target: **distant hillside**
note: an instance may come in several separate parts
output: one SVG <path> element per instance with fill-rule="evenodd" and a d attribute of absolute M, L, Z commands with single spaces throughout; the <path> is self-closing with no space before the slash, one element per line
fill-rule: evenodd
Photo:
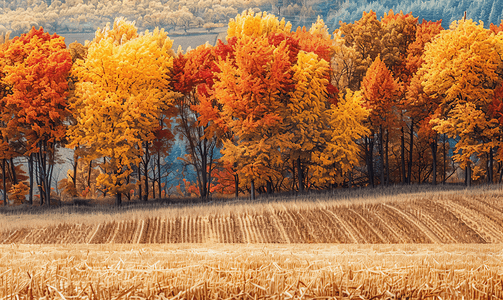
<path fill-rule="evenodd" d="M 451 22 L 461 18 L 466 10 L 467 17 L 476 21 L 482 20 L 488 28 L 489 23 L 499 23 L 503 17 L 503 0 L 408 0 L 402 1 L 390 0 L 267 0 L 156 0 L 15 0 L 0 1 L 0 31 L 12 31 L 14 36 L 26 32 L 33 26 L 37 27 L 42 26 L 49 32 L 72 33 L 92 32 L 121 16 L 134 21 L 141 31 L 158 27 L 164 28 L 168 31 L 186 31 L 197 28 L 211 32 L 217 28 L 225 26 L 230 18 L 247 9 L 258 11 L 267 11 L 285 18 L 292 23 L 294 29 L 298 26 L 310 26 L 316 19 L 319 14 L 331 30 L 338 28 L 339 21 L 352 22 L 359 19 L 364 11 L 374 10 L 380 18 L 392 8 L 396 13 L 401 10 L 406 13 L 410 12 L 421 19 L 436 21 L 442 19 L 444 28 L 448 28 Z"/>
<path fill-rule="evenodd" d="M 442 26 L 447 29 L 453 20 L 458 20 L 463 17 L 465 10 L 467 13 L 467 18 L 476 21 L 484 21 L 485 27 L 489 27 L 489 23 L 499 24 L 503 18 L 503 0 L 403 0 L 383 0 L 379 1 L 365 0 L 357 0 L 347 1 L 346 1 L 339 10 L 329 10 L 324 17 L 324 20 L 331 29 L 336 29 L 339 25 L 339 21 L 346 22 L 352 22 L 359 19 L 362 15 L 362 11 L 368 11 L 372 10 L 376 13 L 378 17 L 382 16 L 391 9 L 396 12 L 402 11 L 406 13 L 412 12 L 413 16 L 423 19 L 433 21 L 442 20 Z"/>

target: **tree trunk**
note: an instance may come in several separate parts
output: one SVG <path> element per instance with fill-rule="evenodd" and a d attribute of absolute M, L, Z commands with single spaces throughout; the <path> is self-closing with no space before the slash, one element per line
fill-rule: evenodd
<path fill-rule="evenodd" d="M 353 183 L 352 172 L 353 174 L 353 170 L 352 167 L 349 171 L 348 187 L 350 190 L 352 187 Z"/>
<path fill-rule="evenodd" d="M 13 161 L 13 158 L 10 158 L 10 166 L 11 172 L 12 184 L 14 185 L 18 183 L 17 180 L 16 172 L 15 167 L 15 165 Z"/>
<path fill-rule="evenodd" d="M 401 129 L 401 178 L 402 184 L 405 184 L 406 182 L 405 160 L 405 134 L 403 126 Z"/>
<path fill-rule="evenodd" d="M 161 163 L 160 165 L 161 158 L 160 160 L 161 154 L 159 150 L 157 157 L 157 169 L 158 173 L 157 177 L 158 181 L 158 190 L 159 198 L 162 198 L 161 187 Z"/>
<path fill-rule="evenodd" d="M 492 184 L 493 182 L 493 148 L 490 148 L 489 151 L 488 171 L 488 183 Z"/>
<path fill-rule="evenodd" d="M 471 187 L 471 167 L 468 163 L 465 169 L 465 184 L 467 187 Z"/>
<path fill-rule="evenodd" d="M 266 183 L 267 194 L 271 194 L 273 193 L 272 190 L 272 182 L 268 180 Z"/>
<path fill-rule="evenodd" d="M 143 200 L 143 195 L 142 190 L 143 190 L 142 186 L 141 171 L 141 162 L 138 167 L 138 178 L 139 186 L 138 184 L 139 190 L 139 199 L 140 201 Z"/>
<path fill-rule="evenodd" d="M 366 139 L 365 137 L 365 145 L 366 155 L 367 167 L 368 173 L 369 183 L 371 187 L 375 187 L 374 177 L 373 158 L 373 154 L 374 142 L 373 138 L 371 138 L 367 137 Z M 373 137 L 373 132 L 372 135 Z"/>
<path fill-rule="evenodd" d="M 437 184 L 437 180 L 436 176 L 437 172 L 437 142 L 435 137 L 434 141 L 431 142 L 430 147 L 431 145 L 432 157 L 432 184 L 435 185 Z"/>
<path fill-rule="evenodd" d="M 73 173 L 73 177 L 72 179 L 74 187 L 75 193 L 77 193 L 77 178 L 78 164 L 79 156 L 75 153 L 77 149 L 77 147 L 75 147 L 74 152 L 74 156 Z M 71 196 L 78 196 L 75 194 Z"/>
<path fill-rule="evenodd" d="M 386 130 L 386 136 L 385 153 L 386 173 L 386 185 L 389 185 L 390 183 L 389 165 L 389 130 Z"/>
<path fill-rule="evenodd" d="M 121 197 L 121 193 L 118 192 L 116 195 L 116 200 L 115 204 L 118 206 L 120 206 L 122 204 Z"/>
<path fill-rule="evenodd" d="M 48 186 L 47 181 L 47 171 L 46 173 L 47 168 L 46 163 L 47 163 L 46 156 L 46 149 L 44 141 L 39 143 L 38 162 L 38 171 L 40 179 L 41 191 L 40 196 L 46 206 L 50 206 L 50 186 Z"/>
<path fill-rule="evenodd" d="M 383 141 L 383 132 L 382 125 L 380 125 L 379 130 L 379 152 L 380 160 L 379 158 L 380 170 L 380 183 L 383 187 L 385 183 L 384 180 L 384 173 L 385 175 L 384 166 L 384 160 Z"/>
<path fill-rule="evenodd" d="M 239 192 L 239 176 L 236 174 L 232 175 L 234 176 L 235 192 L 235 198 L 238 198 Z"/>
<path fill-rule="evenodd" d="M 296 176 L 295 175 L 295 166 L 296 162 L 294 159 L 292 162 L 292 188 L 292 192 L 295 191 Z"/>
<path fill-rule="evenodd" d="M 2 175 L 3 193 L 3 205 L 6 206 L 7 206 L 7 198 L 6 181 L 6 158 L 2 159 Z"/>
<path fill-rule="evenodd" d="M 88 175 L 87 182 L 87 186 L 90 192 L 91 188 L 91 183 L 92 167 L 92 160 L 90 160 L 89 163 Z"/>
<path fill-rule="evenodd" d="M 147 142 L 145 142 L 145 180 L 144 178 L 145 190 L 144 201 L 148 201 L 149 194 L 148 177 L 148 167 L 150 158 L 149 157 L 149 143 Z"/>
<path fill-rule="evenodd" d="M 408 184 L 411 184 L 412 182 L 412 169 L 413 155 L 413 151 L 414 131 L 414 121 L 412 120 L 411 119 L 410 136 L 409 155 L 407 179 Z"/>
<path fill-rule="evenodd" d="M 252 180 L 251 183 L 251 200 L 255 200 L 255 189 L 254 180 Z"/>
<path fill-rule="evenodd" d="M 304 192 L 304 183 L 303 172 L 301 166 L 301 164 L 300 155 L 297 159 L 297 169 L 299 185 L 299 192 Z"/>
<path fill-rule="evenodd" d="M 29 204 L 32 205 L 33 205 L 33 178 L 34 174 L 33 169 L 34 168 L 33 161 L 33 153 L 30 153 L 29 160 L 28 160 L 29 178 Z"/>
<path fill-rule="evenodd" d="M 446 134 L 443 134 L 443 180 L 443 184 L 446 184 L 446 141 Z"/>

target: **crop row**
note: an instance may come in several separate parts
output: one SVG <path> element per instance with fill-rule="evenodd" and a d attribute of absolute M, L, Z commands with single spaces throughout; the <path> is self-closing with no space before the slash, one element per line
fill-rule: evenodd
<path fill-rule="evenodd" d="M 432 243 L 503 243 L 503 203 L 496 198 L 478 197 L 466 197 L 462 195 L 436 199 L 421 198 L 408 201 L 383 202 L 375 204 L 323 205 L 311 204 L 307 207 L 271 206 L 261 211 L 226 212 L 204 215 L 181 215 L 174 217 L 152 217 L 103 221 L 92 224 L 66 223 L 42 227 L 26 227 L 0 232 L 0 243 L 5 244 L 17 243 L 38 244 L 83 244 L 130 243 L 134 244 L 155 243 L 205 243 L 209 242 L 226 243 L 357 243 L 361 244 Z"/>

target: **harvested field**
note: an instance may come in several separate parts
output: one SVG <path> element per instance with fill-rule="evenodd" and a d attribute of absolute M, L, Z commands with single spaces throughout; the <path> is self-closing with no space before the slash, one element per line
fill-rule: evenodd
<path fill-rule="evenodd" d="M 160 206 L 142 209 L 95 211 L 88 213 L 63 209 L 50 211 L 44 214 L 6 214 L 0 221 L 0 244 L 85 244 L 214 243 L 323 243 L 358 244 L 412 244 L 503 243 L 503 191 L 498 187 L 485 187 L 468 190 L 429 192 L 388 196 L 360 197 L 333 200 L 301 199 L 249 203 L 242 201 L 218 204 L 200 204 L 189 206 Z"/>
<path fill-rule="evenodd" d="M 228 244 L 124 245 L 101 244 L 95 245 L 0 245 L 0 299 L 195 299 L 503 299 L 503 253 L 501 245 L 343 245 L 339 244 L 295 245 L 232 245 Z"/>

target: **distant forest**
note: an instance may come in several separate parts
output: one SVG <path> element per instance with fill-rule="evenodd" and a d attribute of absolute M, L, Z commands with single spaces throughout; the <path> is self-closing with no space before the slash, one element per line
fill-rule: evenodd
<path fill-rule="evenodd" d="M 340 0 L 221 0 L 217 1 L 207 0 L 162 0 L 156 1 L 143 0 L 0 0 L 0 32 L 11 31 L 14 36 L 28 31 L 33 27 L 43 26 L 48 32 L 94 32 L 98 27 L 103 28 L 108 22 L 112 23 L 116 17 L 124 17 L 134 22 L 140 30 L 162 27 L 169 32 L 177 30 L 182 32 L 198 28 L 210 31 L 218 27 L 226 26 L 228 20 L 245 10 L 264 11 L 283 17 L 294 26 L 309 26 L 316 21 L 317 16 L 322 16 L 330 30 L 338 29 L 340 21 L 350 23 L 361 18 L 363 12 L 373 10 L 380 17 L 391 9 L 396 12 L 402 11 L 405 13 L 414 12 L 414 16 L 431 21 L 442 20 L 442 26 L 448 29 L 451 22 L 462 17 L 466 10 L 468 19 L 483 21 L 487 28 L 490 23 L 499 24 L 503 17 L 502 0 L 431 0 L 427 1 L 417 0 L 398 1 L 394 0 L 375 1 L 367 0 L 346 1 Z"/>

